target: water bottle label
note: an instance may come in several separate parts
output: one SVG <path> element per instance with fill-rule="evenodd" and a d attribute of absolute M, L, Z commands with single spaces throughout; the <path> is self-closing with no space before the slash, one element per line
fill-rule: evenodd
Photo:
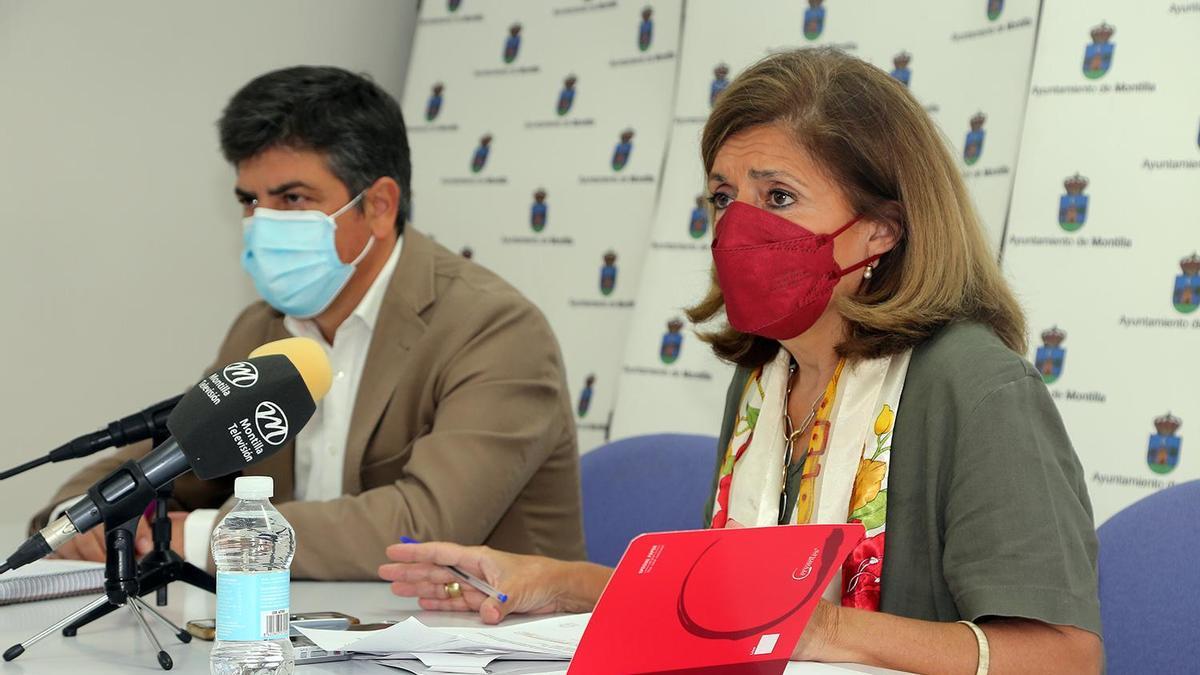
<path fill-rule="evenodd" d="M 284 570 L 269 572 L 233 572 L 217 571 L 217 597 L 216 624 L 218 640 L 239 641 L 261 641 L 287 638 L 289 631 L 290 589 L 290 571 Z"/>

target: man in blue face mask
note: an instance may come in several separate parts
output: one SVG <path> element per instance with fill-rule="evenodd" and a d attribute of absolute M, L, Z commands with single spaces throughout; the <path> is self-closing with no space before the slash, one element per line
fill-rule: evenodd
<path fill-rule="evenodd" d="M 293 445 L 246 472 L 274 477 L 278 507 L 297 530 L 298 550 L 291 570 L 297 578 L 374 579 L 386 547 L 404 537 L 486 545 L 505 550 L 571 559 L 584 558 L 575 431 L 559 348 L 545 319 L 532 304 L 497 276 L 438 245 L 406 223 L 411 171 L 404 121 L 395 100 L 367 79 L 333 67 L 295 67 L 269 73 L 250 82 L 232 98 L 219 123 L 223 154 L 237 171 L 234 192 L 243 209 L 241 262 L 263 300 L 247 308 L 236 320 L 218 354 L 217 363 L 238 361 L 263 342 L 293 335 L 309 336 L 324 345 L 333 366 L 333 386 Z M 206 566 L 210 531 L 231 503 L 232 479 L 205 482 L 187 475 L 176 482 L 175 543 L 189 561 Z M 75 496 L 125 458 L 143 455 L 148 446 L 135 445 L 74 475 L 50 503 L 59 504 Z M 87 533 L 59 551 L 67 557 L 103 559 L 103 535 Z M 149 548 L 149 531 L 141 530 L 138 547 Z M 34 519 L 38 523 L 55 511 L 51 506 Z"/>

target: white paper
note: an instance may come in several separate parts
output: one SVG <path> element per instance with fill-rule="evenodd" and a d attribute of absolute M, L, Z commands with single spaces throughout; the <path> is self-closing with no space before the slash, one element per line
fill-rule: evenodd
<path fill-rule="evenodd" d="M 496 658 L 496 655 L 453 654 L 433 653 L 413 653 L 414 657 L 421 661 L 424 665 L 432 667 L 463 667 L 483 669 Z"/>
<path fill-rule="evenodd" d="M 498 658 L 513 660 L 570 660 L 586 627 L 590 614 L 560 616 L 517 624 L 463 628 L 429 627 L 414 617 L 377 631 L 344 631 L 296 628 L 305 636 L 321 648 L 330 651 L 346 651 L 356 654 L 385 656 L 391 659 L 447 654 L 486 656 L 490 660 Z M 476 665 L 466 661 L 451 665 L 467 667 Z"/>
<path fill-rule="evenodd" d="M 572 656 L 581 639 L 591 615 L 586 614 L 569 615 L 512 625 L 469 629 L 458 629 L 459 634 L 480 643 L 489 645 L 496 649 L 508 651 L 523 651 L 531 653 L 544 653 L 548 655 L 560 655 L 567 659 Z"/>
<path fill-rule="evenodd" d="M 561 666 L 560 662 L 533 663 L 510 661 L 494 661 L 483 671 L 490 675 L 565 675 L 566 671 Z M 433 675 L 442 671 L 436 670 L 425 665 L 417 660 L 395 660 L 389 659 L 374 661 L 380 665 L 416 675 Z"/>
<path fill-rule="evenodd" d="M 315 629 L 296 627 L 299 631 L 325 651 L 338 651 L 363 652 L 385 654 L 396 652 L 430 652 L 449 651 L 456 641 L 453 635 L 444 634 L 426 626 L 416 618 L 410 618 L 384 629 L 372 631 L 352 631 Z"/>

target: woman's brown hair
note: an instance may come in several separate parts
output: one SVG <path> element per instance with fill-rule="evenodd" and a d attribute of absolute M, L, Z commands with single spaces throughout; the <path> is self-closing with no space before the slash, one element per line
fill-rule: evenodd
<path fill-rule="evenodd" d="M 703 131 L 701 147 L 706 174 L 711 172 L 717 152 L 729 137 L 757 125 L 782 124 L 843 191 L 851 207 L 865 218 L 895 222 L 902 230 L 896 247 L 884 256 L 863 291 L 838 303 L 837 309 L 849 325 L 848 337 L 837 347 L 840 355 L 852 360 L 895 354 L 922 343 L 941 328 L 960 319 L 987 323 L 1007 346 L 1020 354 L 1025 351 L 1026 332 L 1023 315 L 987 242 L 956 164 L 934 123 L 905 87 L 881 70 L 861 60 L 829 48 L 795 50 L 766 57 L 739 75 L 717 99 Z M 726 323 L 719 330 L 699 334 L 722 359 L 752 368 L 772 359 L 780 347 L 777 341 L 738 332 Z M 724 299 L 714 271 L 708 295 L 686 313 L 694 324 L 712 320 L 724 311 Z"/>

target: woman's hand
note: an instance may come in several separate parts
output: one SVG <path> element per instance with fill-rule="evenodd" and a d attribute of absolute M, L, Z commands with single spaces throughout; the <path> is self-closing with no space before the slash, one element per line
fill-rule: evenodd
<path fill-rule="evenodd" d="M 386 551 L 388 558 L 396 562 L 382 565 L 379 570 L 380 577 L 391 582 L 391 591 L 397 595 L 418 598 L 421 608 L 430 610 L 477 611 L 484 623 L 495 624 L 511 613 L 538 614 L 575 611 L 588 611 L 592 608 L 571 600 L 578 586 L 587 580 L 572 575 L 573 564 L 539 556 L 519 555 L 497 551 L 484 546 L 466 547 L 449 543 L 416 543 L 390 545 Z M 480 592 L 446 569 L 444 565 L 453 565 L 484 580 L 508 596 L 503 603 Z M 462 597 L 449 598 L 445 584 L 459 582 Z"/>

